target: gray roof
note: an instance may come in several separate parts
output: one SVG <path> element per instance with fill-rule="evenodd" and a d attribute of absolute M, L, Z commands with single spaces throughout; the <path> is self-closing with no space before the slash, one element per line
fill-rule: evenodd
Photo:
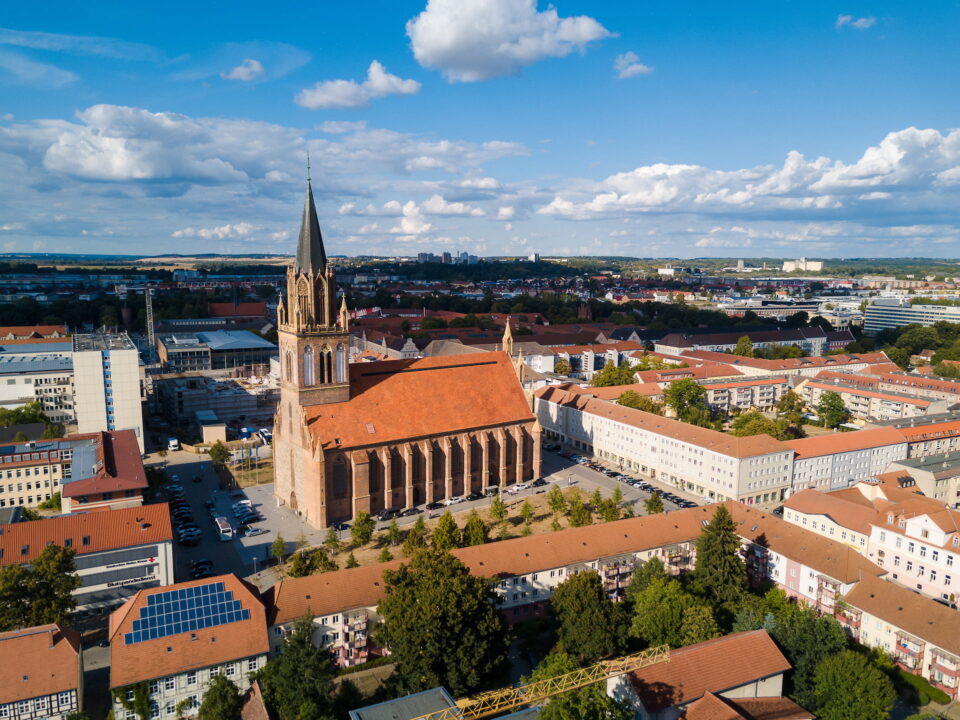
<path fill-rule="evenodd" d="M 213 351 L 228 350 L 257 349 L 267 349 L 276 348 L 274 344 L 248 331 L 242 330 L 218 330 L 195 333 L 197 338 L 208 345 Z"/>
<path fill-rule="evenodd" d="M 455 703 L 444 688 L 435 688 L 414 694 L 351 711 L 349 715 L 352 720 L 410 720 L 434 712 L 454 707 Z"/>
<path fill-rule="evenodd" d="M 17 375 L 34 373 L 63 371 L 67 372 L 72 370 L 72 356 L 68 354 L 52 354 L 8 355 L 0 354 L 0 374 L 13 374 Z"/>
<path fill-rule="evenodd" d="M 308 180 L 303 214 L 294 268 L 296 272 L 307 272 L 312 271 L 315 275 L 326 272 L 327 261 L 310 182 Z"/>
<path fill-rule="evenodd" d="M 24 343 L 4 343 L 0 340 L 0 353 L 7 354 L 51 354 L 56 353 L 71 352 L 73 348 L 71 339 L 67 338 L 64 342 Z"/>

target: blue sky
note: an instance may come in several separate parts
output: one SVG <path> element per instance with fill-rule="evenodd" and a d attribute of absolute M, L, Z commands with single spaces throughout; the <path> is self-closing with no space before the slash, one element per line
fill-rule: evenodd
<path fill-rule="evenodd" d="M 395 0 L 363 3 L 231 3 L 48 2 L 5 6 L 0 19 L 0 252 L 291 252 L 295 236 L 308 149 L 329 252 L 386 255 L 465 250 L 481 254 L 625 254 L 641 256 L 956 256 L 960 242 L 959 46 L 960 8 L 955 2 L 829 2 L 679 3 L 504 0 Z"/>

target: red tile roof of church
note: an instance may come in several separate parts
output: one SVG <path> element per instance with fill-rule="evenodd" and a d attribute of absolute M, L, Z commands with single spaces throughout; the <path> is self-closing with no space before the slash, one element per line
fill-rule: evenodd
<path fill-rule="evenodd" d="M 356 364 L 350 365 L 351 395 L 350 401 L 307 407 L 307 426 L 326 450 L 360 447 L 418 439 L 535 420 L 510 360 L 502 351 L 482 355 L 450 356 Z"/>

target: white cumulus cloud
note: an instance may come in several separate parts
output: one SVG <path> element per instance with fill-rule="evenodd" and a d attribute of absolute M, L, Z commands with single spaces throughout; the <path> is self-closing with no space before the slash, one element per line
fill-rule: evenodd
<path fill-rule="evenodd" d="M 857 18 L 852 15 L 846 14 L 842 14 L 837 17 L 835 24 L 835 28 L 839 30 L 845 26 L 849 26 L 856 29 L 863 30 L 868 29 L 876 23 L 876 17 L 863 17 Z"/>
<path fill-rule="evenodd" d="M 234 80 L 247 82 L 255 80 L 264 76 L 265 72 L 263 64 L 258 60 L 250 58 L 246 58 L 238 65 L 227 72 L 221 73 L 221 77 L 228 80 Z"/>
<path fill-rule="evenodd" d="M 653 72 L 653 68 L 640 62 L 638 57 L 632 50 L 617 56 L 614 62 L 614 68 L 619 79 L 625 79 L 641 75 L 649 74 Z"/>
<path fill-rule="evenodd" d="M 374 59 L 368 69 L 366 80 L 360 83 L 352 80 L 334 80 L 319 82 L 311 88 L 307 88 L 298 93 L 295 99 L 296 104 L 309 109 L 348 109 L 366 107 L 371 100 L 389 95 L 410 95 L 418 93 L 421 87 L 420 83 L 411 79 L 403 79 L 387 72 L 384 66 Z"/>
<path fill-rule="evenodd" d="M 249 223 L 242 222 L 237 224 L 227 224 L 222 226 L 206 228 L 200 228 L 188 227 L 173 232 L 171 236 L 175 238 L 189 238 L 196 237 L 202 239 L 216 239 L 241 238 L 249 236 L 259 228 Z"/>
<path fill-rule="evenodd" d="M 440 70 L 450 82 L 474 82 L 514 73 L 524 67 L 550 57 L 564 57 L 575 51 L 583 52 L 591 42 L 610 37 L 611 33 L 593 18 L 586 16 L 561 18 L 552 5 L 541 11 L 537 10 L 536 0 L 428 0 L 426 9 L 407 23 L 406 28 L 416 60 L 424 67 Z"/>

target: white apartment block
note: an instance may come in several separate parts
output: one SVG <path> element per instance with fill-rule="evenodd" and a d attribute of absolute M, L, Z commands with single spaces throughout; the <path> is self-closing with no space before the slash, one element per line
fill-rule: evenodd
<path fill-rule="evenodd" d="M 52 347 L 60 347 L 62 343 L 28 346 L 42 348 L 44 352 L 6 352 L 0 355 L 0 407 L 11 409 L 34 402 L 39 402 L 42 411 L 55 423 L 68 424 L 74 421 L 72 358 L 67 343 L 62 344 L 65 350 L 53 351 Z M 11 349 L 17 346 L 6 346 Z"/>
<path fill-rule="evenodd" d="M 960 322 L 960 307 L 955 306 L 923 305 L 921 300 L 914 302 L 908 299 L 882 298 L 873 301 L 865 310 L 864 331 L 865 335 L 874 335 L 884 329 L 900 327 L 906 325 L 915 324 L 930 326 L 939 321 L 944 321 L 954 323 Z"/>
<path fill-rule="evenodd" d="M 73 335 L 74 392 L 76 419 L 79 433 L 131 429 L 135 431 L 141 453 L 144 449 L 141 384 L 142 377 L 138 351 L 126 334 L 112 335 Z"/>
<path fill-rule="evenodd" d="M 793 450 L 786 444 L 765 435 L 740 438 L 599 400 L 586 394 L 571 393 L 555 387 L 546 387 L 536 392 L 534 410 L 546 436 L 563 442 L 631 470 L 679 487 L 712 501 L 732 499 L 749 504 L 781 501 L 785 496 L 792 482 Z"/>
<path fill-rule="evenodd" d="M 908 454 L 908 444 L 897 429 L 885 427 L 804 438 L 785 442 L 796 454 L 793 460 L 793 491 L 809 488 L 824 490 L 834 490 L 847 487 L 857 482 L 868 480 L 887 469 L 890 463 L 906 458 Z"/>
<path fill-rule="evenodd" d="M 801 395 L 808 407 L 817 407 L 824 392 L 833 392 L 838 394 L 852 417 L 864 420 L 886 421 L 945 412 L 948 406 L 948 401 L 928 398 L 922 398 L 899 392 L 872 390 L 832 381 L 810 379 L 801 385 Z"/>

